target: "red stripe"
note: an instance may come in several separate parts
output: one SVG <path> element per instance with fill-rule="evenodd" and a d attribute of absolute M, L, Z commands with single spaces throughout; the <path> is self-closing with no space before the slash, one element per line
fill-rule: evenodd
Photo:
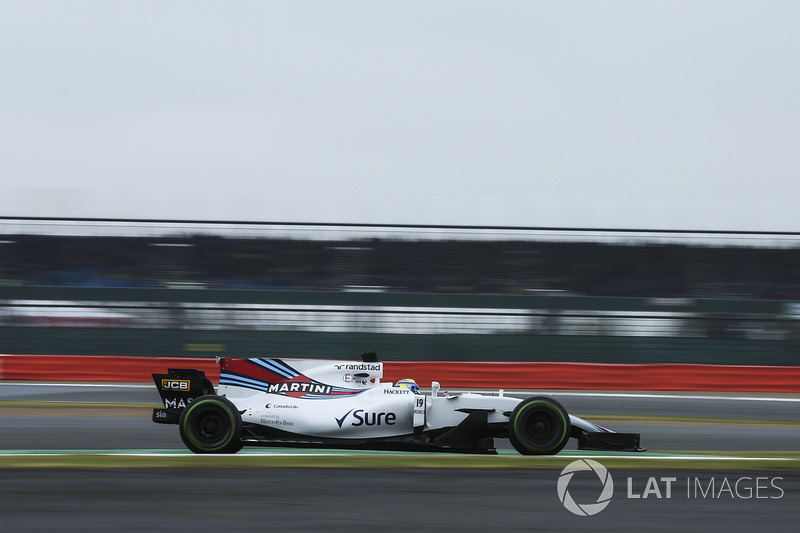
<path fill-rule="evenodd" d="M 225 371 L 271 383 L 275 383 L 288 381 L 285 377 L 263 367 L 246 360 L 238 359 L 228 359 Z"/>
<path fill-rule="evenodd" d="M 581 390 L 704 391 L 734 391 L 799 393 L 800 389 L 800 367 L 733 366 L 686 364 L 622 364 L 471 362 L 388 362 L 384 364 L 384 381 L 394 381 L 412 376 L 421 386 L 428 387 L 432 381 L 438 381 L 445 388 L 568 389 Z M 0 380 L 62 381 L 150 382 L 152 373 L 165 372 L 167 368 L 201 368 L 214 383 L 219 379 L 219 367 L 212 358 L 169 358 L 78 356 L 0 355 Z"/>

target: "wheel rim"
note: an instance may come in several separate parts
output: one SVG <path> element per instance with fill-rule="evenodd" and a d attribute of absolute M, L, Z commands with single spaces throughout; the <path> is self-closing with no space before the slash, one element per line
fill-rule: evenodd
<path fill-rule="evenodd" d="M 226 430 L 223 417 L 219 413 L 213 412 L 208 412 L 199 417 L 198 424 L 198 436 L 203 440 L 209 443 L 213 443 L 218 441 L 224 437 Z"/>
<path fill-rule="evenodd" d="M 531 442 L 537 445 L 546 445 L 559 436 L 557 420 L 551 412 L 540 410 L 530 414 L 523 422 L 522 426 L 526 435 Z"/>

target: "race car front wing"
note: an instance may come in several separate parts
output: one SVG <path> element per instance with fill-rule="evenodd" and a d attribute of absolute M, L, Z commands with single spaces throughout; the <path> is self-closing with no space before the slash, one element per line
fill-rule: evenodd
<path fill-rule="evenodd" d="M 615 451 L 630 452 L 642 452 L 646 450 L 640 447 L 640 434 L 635 433 L 595 432 L 591 432 L 582 431 L 578 439 L 578 449 L 583 450 Z"/>

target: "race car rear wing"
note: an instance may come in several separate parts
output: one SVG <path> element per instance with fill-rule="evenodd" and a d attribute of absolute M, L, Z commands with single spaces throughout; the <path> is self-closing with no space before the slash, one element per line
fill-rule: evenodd
<path fill-rule="evenodd" d="M 168 374 L 151 374 L 165 408 L 156 408 L 153 412 L 153 421 L 157 423 L 172 424 L 178 424 L 183 410 L 195 399 L 202 396 L 215 393 L 213 385 L 202 370 L 184 369 L 168 369 Z"/>

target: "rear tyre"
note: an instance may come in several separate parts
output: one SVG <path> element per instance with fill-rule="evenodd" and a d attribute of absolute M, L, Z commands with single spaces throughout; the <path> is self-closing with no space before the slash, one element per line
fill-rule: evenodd
<path fill-rule="evenodd" d="M 243 446 L 241 441 L 242 427 L 241 416 L 235 406 L 228 399 L 215 395 L 208 395 L 196 399 L 182 412 L 179 424 L 179 430 L 181 438 L 188 449 L 195 453 L 237 453 Z"/>
<path fill-rule="evenodd" d="M 531 397 L 520 402 L 512 412 L 509 421 L 509 438 L 512 445 L 522 455 L 554 455 L 563 449 L 569 439 L 571 427 L 569 416 L 567 412 L 559 402 L 547 397 Z"/>

